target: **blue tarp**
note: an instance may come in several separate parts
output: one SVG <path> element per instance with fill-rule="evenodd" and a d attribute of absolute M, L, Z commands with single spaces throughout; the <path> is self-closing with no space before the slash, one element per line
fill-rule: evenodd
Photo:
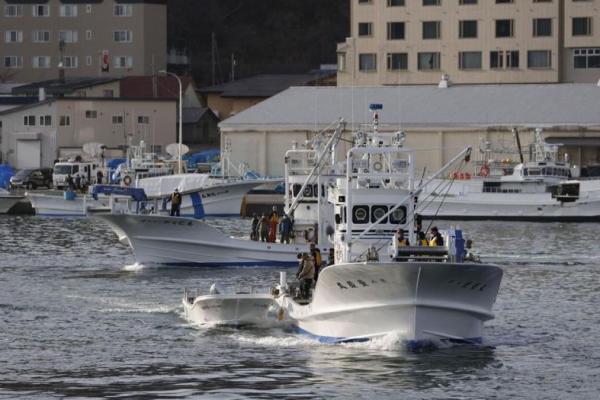
<path fill-rule="evenodd" d="M 114 158 L 116 159 L 111 159 L 106 162 L 106 167 L 112 170 L 116 169 L 120 164 L 126 163 L 127 160 L 123 158 Z"/>
<path fill-rule="evenodd" d="M 10 179 L 14 174 L 14 170 L 10 165 L 4 164 L 0 164 L 0 187 L 4 188 L 8 188 Z"/>
<path fill-rule="evenodd" d="M 144 190 L 140 188 L 134 188 L 115 185 L 93 185 L 91 189 L 91 193 L 94 198 L 97 199 L 98 194 L 113 195 L 111 194 L 118 195 L 131 196 L 134 200 L 139 202 L 146 200 L 146 196 Z"/>
<path fill-rule="evenodd" d="M 217 148 L 208 150 L 184 156 L 183 158 L 187 163 L 189 169 L 195 169 L 198 163 L 210 163 L 219 161 L 220 152 Z"/>

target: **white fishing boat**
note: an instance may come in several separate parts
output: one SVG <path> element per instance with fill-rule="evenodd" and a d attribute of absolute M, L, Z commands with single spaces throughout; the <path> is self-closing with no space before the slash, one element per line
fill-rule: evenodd
<path fill-rule="evenodd" d="M 193 296 L 185 289 L 182 301 L 185 315 L 188 320 L 196 324 L 223 325 L 236 325 L 261 324 L 269 321 L 269 312 L 274 303 L 274 299 L 272 295 L 267 293 L 255 293 L 248 291 L 237 291 L 234 293 L 224 293 L 213 283 L 208 294 Z"/>
<path fill-rule="evenodd" d="M 472 220 L 488 219 L 494 220 L 545 221 L 600 221 L 600 179 L 579 179 L 571 177 L 574 170 L 567 160 L 559 161 L 557 155 L 559 147 L 545 143 L 538 128 L 536 132 L 533 160 L 529 162 L 522 162 L 510 169 L 506 169 L 504 175 L 491 174 L 489 164 L 485 163 L 473 174 L 453 171 L 446 179 L 435 179 L 423 189 L 418 212 L 425 218 Z"/>
<path fill-rule="evenodd" d="M 315 243 L 323 254 L 327 254 L 330 244 L 329 238 L 333 231 L 333 206 L 327 202 L 326 195 L 328 187 L 334 184 L 340 175 L 335 169 L 335 147 L 343 128 L 343 121 L 338 121 L 334 133 L 328 136 L 328 129 L 324 131 L 313 140 L 310 149 L 292 149 L 286 153 L 286 189 L 285 193 L 286 213 L 293 217 L 292 240 L 288 243 L 279 243 L 255 241 L 247 239 L 229 237 L 207 223 L 193 218 L 164 216 L 153 214 L 139 215 L 115 210 L 110 214 L 96 215 L 103 220 L 122 238 L 124 234 L 133 250 L 137 262 L 147 264 L 183 265 L 188 266 L 266 266 L 297 265 L 297 254 L 308 250 L 309 243 Z M 205 199 L 197 196 L 197 208 L 203 207 Z"/>
<path fill-rule="evenodd" d="M 5 189 L 0 188 L 0 214 L 4 214 L 8 213 L 11 208 L 24 198 L 24 196 L 20 195 L 13 194 Z"/>
<path fill-rule="evenodd" d="M 368 340 L 390 334 L 401 334 L 411 348 L 443 342 L 480 342 L 483 335 L 483 323 L 493 318 L 492 310 L 503 274 L 498 266 L 465 261 L 464 241 L 460 230 L 450 230 L 444 233 L 444 245 L 435 247 L 416 247 L 417 239 L 414 210 L 422 186 L 416 187 L 414 177 L 414 151 L 402 147 L 403 135 L 399 133 L 387 138 L 377 132 L 377 119 L 374 119 L 373 133 L 366 139 L 363 134 L 357 135 L 355 147 L 349 150 L 347 157 L 346 175 L 329 194 L 329 199 L 335 206 L 335 263 L 320 271 L 311 299 L 297 300 L 285 282 L 280 282 L 276 299 L 285 317 L 302 332 L 326 342 L 336 343 Z M 394 234 L 399 229 L 403 230 L 411 245 L 401 246 Z M 471 153 L 468 148 L 433 176 L 441 175 L 457 160 Z M 376 110 L 381 108 L 376 105 L 371 108 Z"/>
<path fill-rule="evenodd" d="M 25 195 L 30 202 L 35 211 L 36 215 L 41 216 L 56 216 L 60 217 L 71 216 L 86 216 L 89 211 L 100 211 L 109 212 L 108 198 L 103 198 L 95 199 L 89 194 L 84 194 L 72 192 L 64 192 L 61 194 L 53 194 L 33 192 L 26 192 Z"/>

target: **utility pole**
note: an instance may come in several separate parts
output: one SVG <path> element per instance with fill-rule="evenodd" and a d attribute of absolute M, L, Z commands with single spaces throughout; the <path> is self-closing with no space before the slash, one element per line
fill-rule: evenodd
<path fill-rule="evenodd" d="M 212 74 L 212 85 L 214 86 L 216 83 L 216 36 L 215 32 L 212 32 L 211 42 L 211 46 Z"/>
<path fill-rule="evenodd" d="M 231 56 L 231 70 L 230 79 L 231 81 L 235 81 L 235 73 L 236 61 L 234 53 L 232 53 Z"/>

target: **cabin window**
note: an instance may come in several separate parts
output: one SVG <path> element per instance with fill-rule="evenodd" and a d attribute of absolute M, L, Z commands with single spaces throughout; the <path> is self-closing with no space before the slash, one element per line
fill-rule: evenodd
<path fill-rule="evenodd" d="M 371 211 L 371 222 L 374 223 L 384 216 L 388 212 L 388 208 L 387 206 L 379 205 L 375 205 L 377 206 L 372 206 Z M 388 217 L 387 217 L 380 222 L 382 224 L 387 224 L 388 222 Z"/>
<path fill-rule="evenodd" d="M 354 206 L 353 208 L 352 219 L 353 223 L 358 224 L 364 224 L 369 222 L 369 207 L 367 206 Z"/>
<path fill-rule="evenodd" d="M 406 209 L 403 205 L 392 212 L 390 216 L 390 222 L 393 224 L 405 224 L 406 222 Z"/>
<path fill-rule="evenodd" d="M 293 187 L 293 196 L 296 197 L 297 197 L 300 191 L 301 187 L 301 185 L 299 184 L 294 184 Z"/>

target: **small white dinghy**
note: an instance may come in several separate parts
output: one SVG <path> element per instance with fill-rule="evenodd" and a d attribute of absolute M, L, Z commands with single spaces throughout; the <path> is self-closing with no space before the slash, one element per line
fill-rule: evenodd
<path fill-rule="evenodd" d="M 259 324 L 269 321 L 269 310 L 274 303 L 274 299 L 272 295 L 267 293 L 239 293 L 227 294 L 223 293 L 217 285 L 213 283 L 207 295 L 192 296 L 185 288 L 182 301 L 185 313 L 187 319 L 196 324 L 238 325 Z"/>

